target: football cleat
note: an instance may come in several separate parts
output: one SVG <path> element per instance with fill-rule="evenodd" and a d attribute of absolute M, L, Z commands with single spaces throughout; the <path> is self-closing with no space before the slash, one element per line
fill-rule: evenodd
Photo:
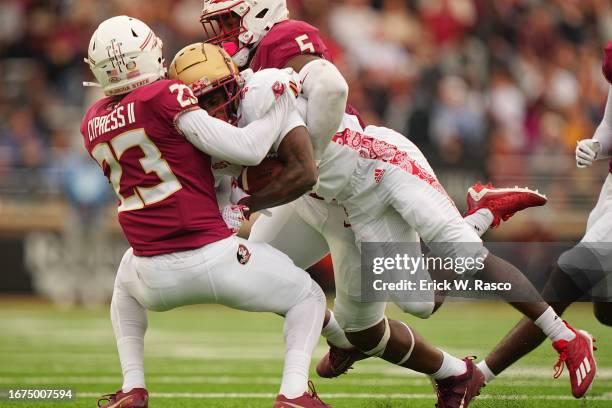
<path fill-rule="evenodd" d="M 437 393 L 437 399 L 436 408 L 467 408 L 472 399 L 479 395 L 481 388 L 485 386 L 485 381 L 484 374 L 472 363 L 472 358 L 468 357 L 463 360 L 466 364 L 467 370 L 464 374 L 434 381 Z"/>
<path fill-rule="evenodd" d="M 477 183 L 468 189 L 467 200 L 467 208 L 465 216 L 468 216 L 484 208 L 489 209 L 492 213 L 494 217 L 491 227 L 493 228 L 498 227 L 502 220 L 506 221 L 510 218 L 517 212 L 532 207 L 545 205 L 547 202 L 547 197 L 537 191 L 534 191 L 528 188 L 496 188 L 490 183 L 484 185 Z"/>
<path fill-rule="evenodd" d="M 148 393 L 146 389 L 140 388 L 135 388 L 126 393 L 120 390 L 113 394 L 108 394 L 104 395 L 98 400 L 97 405 L 100 408 L 148 408 Z"/>
<path fill-rule="evenodd" d="M 356 348 L 353 347 L 349 349 L 340 348 L 330 344 L 330 348 L 328 352 L 318 363 L 316 367 L 316 371 L 319 376 L 323 378 L 334 378 L 346 373 L 350 369 L 355 362 L 369 357 Z"/>
<path fill-rule="evenodd" d="M 314 385 L 310 380 L 308 384 L 310 392 L 306 392 L 301 396 L 297 398 L 289 399 L 284 396 L 285 395 L 279 394 L 277 397 L 273 408 L 331 408 L 331 405 L 326 404 L 321 400 L 315 390 Z"/>
<path fill-rule="evenodd" d="M 595 339 L 587 332 L 580 330 L 575 330 L 565 322 L 569 329 L 577 335 L 572 341 L 558 340 L 552 344 L 559 354 L 559 359 L 555 366 L 555 373 L 554 378 L 559 378 L 563 370 L 564 365 L 567 365 L 569 373 L 572 393 L 575 398 L 581 398 L 589 391 L 595 377 L 597 369 L 593 353 L 596 348 L 594 345 Z"/>

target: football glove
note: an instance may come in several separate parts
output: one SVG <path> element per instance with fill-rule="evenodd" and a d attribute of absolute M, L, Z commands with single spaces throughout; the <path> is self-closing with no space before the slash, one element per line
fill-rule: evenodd
<path fill-rule="evenodd" d="M 578 168 L 587 168 L 591 166 L 593 162 L 597 160 L 601 152 L 601 143 L 593 139 L 583 139 L 578 142 L 576 149 L 576 162 Z"/>
<path fill-rule="evenodd" d="M 248 206 L 243 205 L 229 205 L 224 207 L 221 213 L 223 219 L 229 228 L 234 234 L 238 233 L 244 221 L 245 221 L 249 218 L 245 215 L 249 210 Z"/>

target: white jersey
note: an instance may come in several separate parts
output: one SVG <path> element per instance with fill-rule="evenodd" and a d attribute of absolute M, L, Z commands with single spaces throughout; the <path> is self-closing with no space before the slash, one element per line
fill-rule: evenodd
<path fill-rule="evenodd" d="M 359 133 L 364 133 L 357 116 L 351 115 L 345 113 L 338 131 L 331 142 L 321 156 L 321 160 L 319 164 L 319 181 L 316 193 L 319 196 L 329 202 L 336 198 L 337 193 L 341 191 L 348 182 L 357 165 L 359 158 L 359 151 L 356 149 L 348 148 L 342 144 L 340 136 L 345 132 L 353 131 Z M 304 120 L 306 119 L 307 105 L 307 100 L 300 96 L 297 106 L 299 113 Z"/>
<path fill-rule="evenodd" d="M 247 70 L 241 73 L 245 83 L 240 97 L 241 101 L 238 111 L 239 120 L 237 125 L 241 128 L 245 127 L 250 123 L 260 118 L 276 106 L 280 104 L 286 105 L 290 111 L 286 116 L 285 122 L 281 124 L 280 129 L 269 148 L 271 154 L 276 153 L 285 136 L 296 127 L 306 126 L 296 107 L 296 98 L 299 93 L 299 87 L 293 78 L 292 70 L 265 69 L 255 73 L 251 70 Z M 226 176 L 238 177 L 243 167 L 212 157 L 211 166 L 217 181 Z"/>

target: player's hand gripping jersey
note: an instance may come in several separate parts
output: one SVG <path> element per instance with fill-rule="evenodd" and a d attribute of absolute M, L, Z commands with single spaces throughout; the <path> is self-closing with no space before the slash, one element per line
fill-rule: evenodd
<path fill-rule="evenodd" d="M 210 158 L 195 147 L 176 129 L 176 120 L 182 114 L 199 108 L 189 88 L 178 81 L 160 80 L 150 85 L 142 87 L 121 98 L 103 98 L 90 108 L 83 119 L 81 129 L 88 152 L 100 165 L 109 179 L 119 199 L 119 222 L 135 254 L 139 256 L 149 256 L 198 248 L 231 235 L 218 210 L 210 166 Z"/>

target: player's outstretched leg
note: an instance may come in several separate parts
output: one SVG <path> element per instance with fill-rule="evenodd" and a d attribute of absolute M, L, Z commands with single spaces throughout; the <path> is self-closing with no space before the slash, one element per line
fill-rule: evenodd
<path fill-rule="evenodd" d="M 446 257 L 469 257 L 475 259 L 486 257 L 481 271 L 473 271 L 479 279 L 491 283 L 509 283 L 512 289 L 502 294 L 508 302 L 532 321 L 553 343 L 554 348 L 559 352 L 560 358 L 571 369 L 575 363 L 589 365 L 591 370 L 585 370 L 584 378 L 571 382 L 580 383 L 580 389 L 573 389 L 574 395 L 584 394 L 593 381 L 596 368 L 589 336 L 575 330 L 565 323 L 545 301 L 527 278 L 515 267 L 497 256 L 482 250 L 482 241 L 460 216 L 453 204 L 440 185 L 423 183 L 408 174 L 397 172 L 387 172 L 386 183 L 381 183 L 389 203 L 399 212 L 407 223 L 413 227 L 436 255 Z M 404 200 L 398 191 L 407 190 L 399 187 L 410 186 L 414 196 L 420 199 L 417 203 Z M 491 193 L 484 193 L 488 188 L 481 188 L 477 193 L 481 200 Z M 530 302 L 515 302 L 514 299 L 530 299 Z M 503 218 L 503 213 L 493 214 Z M 569 375 L 577 376 L 575 371 Z M 507 202 L 514 202 L 508 198 Z"/>
<path fill-rule="evenodd" d="M 498 375 L 521 358 L 539 346 L 546 338 L 541 329 L 530 319 L 524 318 L 517 324 L 484 360 L 477 365 L 485 375 L 488 384 Z M 582 354 L 591 355 L 594 349 L 591 336 L 584 332 L 571 330 L 576 334 L 573 341 L 569 342 L 562 338 L 557 342 L 553 343 L 561 356 L 558 369 L 562 369 L 561 364 L 566 363 L 570 372 L 570 379 L 573 395 L 578 398 L 584 395 L 589 389 L 596 370 L 595 362 L 588 358 L 581 358 Z M 553 302 L 551 306 L 560 316 L 572 302 L 582 296 L 583 290 L 579 289 L 569 277 L 557 266 L 551 275 L 543 292 L 545 298 L 563 299 L 563 301 Z M 571 351 L 578 348 L 578 352 Z M 580 371 L 582 365 L 584 370 Z"/>
<path fill-rule="evenodd" d="M 347 331 L 347 338 L 367 355 L 379 357 L 393 364 L 408 368 L 429 375 L 435 381 L 437 394 L 437 408 L 453 408 L 468 407 L 471 400 L 477 396 L 484 385 L 484 376 L 476 367 L 470 358 L 461 360 L 428 344 L 421 335 L 402 322 L 390 320 L 385 317 L 381 322 L 369 328 L 356 331 Z"/>
<path fill-rule="evenodd" d="M 596 364 L 593 354 L 594 349 L 592 336 L 586 332 L 574 329 L 567 323 L 561 319 L 554 309 L 543 301 L 537 302 L 509 302 L 513 306 L 527 317 L 516 327 L 511 332 L 481 366 L 489 379 L 538 346 L 542 340 L 542 335 L 538 335 L 536 328 L 553 342 L 553 346 L 559 354 L 559 360 L 555 367 L 557 371 L 555 378 L 559 376 L 564 364 L 568 367 L 573 395 L 577 398 L 584 396 L 591 386 L 596 374 Z M 513 266 L 505 261 L 490 254 L 485 262 L 485 268 L 482 272 L 485 280 L 493 282 L 505 280 L 512 283 L 512 291 L 524 291 L 522 295 L 532 299 L 542 299 L 528 280 Z M 566 294 L 569 288 L 575 287 L 564 273 L 557 269 L 549 281 L 545 292 L 554 290 L 552 285 L 563 287 Z M 559 312 L 563 312 L 572 300 L 560 303 L 556 306 Z M 512 298 L 512 293 L 506 293 Z M 578 290 L 577 294 L 582 293 Z"/>

